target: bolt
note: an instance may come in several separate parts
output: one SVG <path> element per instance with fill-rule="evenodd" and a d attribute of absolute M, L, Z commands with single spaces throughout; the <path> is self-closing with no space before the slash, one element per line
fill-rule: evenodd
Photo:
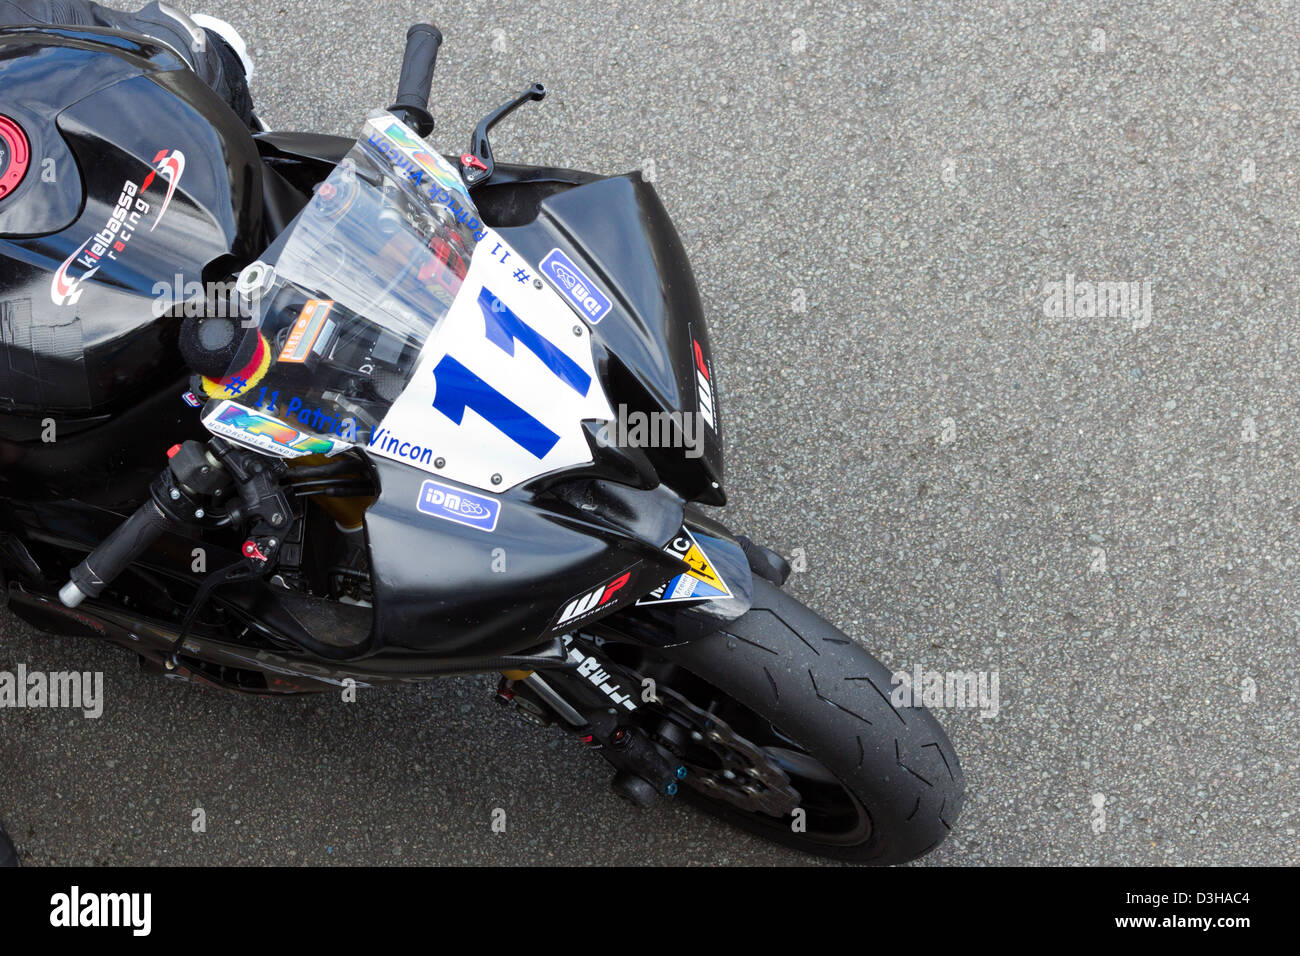
<path fill-rule="evenodd" d="M 493 474 L 491 478 L 491 483 L 495 485 L 500 484 L 502 480 L 502 476 L 498 473 L 499 474 Z"/>
<path fill-rule="evenodd" d="M 678 791 L 678 786 L 676 782 L 670 782 L 665 785 L 664 790 L 665 794 L 669 796 L 675 796 Z"/>
<path fill-rule="evenodd" d="M 440 469 L 444 469 L 446 462 L 445 458 L 440 457 L 434 460 L 435 468 Z"/>
<path fill-rule="evenodd" d="M 176 488 L 170 489 L 169 495 L 172 500 L 178 500 L 180 497 L 180 492 Z"/>
<path fill-rule="evenodd" d="M 541 289 L 543 284 L 541 280 L 537 278 L 534 278 L 533 283 L 535 288 Z"/>
<path fill-rule="evenodd" d="M 271 516 L 271 523 L 276 526 L 279 526 L 283 523 L 284 519 L 283 515 L 279 513 L 276 513 Z"/>
<path fill-rule="evenodd" d="M 278 544 L 277 538 L 271 537 L 273 538 L 268 539 L 267 544 L 269 548 L 275 548 Z"/>
<path fill-rule="evenodd" d="M 703 735 L 698 731 L 691 731 L 690 735 L 691 739 L 698 742 L 703 739 Z"/>
<path fill-rule="evenodd" d="M 205 512 L 203 508 L 197 508 L 193 516 L 197 519 L 201 519 L 205 516 Z"/>
<path fill-rule="evenodd" d="M 578 337 L 579 337 L 583 334 L 583 330 L 581 326 L 575 325 L 573 328 L 573 334 Z"/>
<path fill-rule="evenodd" d="M 733 780 L 736 778 L 736 774 L 732 770 L 728 769 L 724 769 L 722 772 L 723 777 L 728 780 Z"/>
<path fill-rule="evenodd" d="M 688 773 L 687 767 L 683 766 L 678 766 L 675 771 L 675 776 L 679 779 L 685 779 Z"/>

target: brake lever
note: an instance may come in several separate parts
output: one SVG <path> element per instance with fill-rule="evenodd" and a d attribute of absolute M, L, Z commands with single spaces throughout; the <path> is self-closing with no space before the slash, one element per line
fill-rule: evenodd
<path fill-rule="evenodd" d="M 461 174 L 470 188 L 481 185 L 492 177 L 495 171 L 494 159 L 489 139 L 489 132 L 498 123 L 526 102 L 543 100 L 547 91 L 542 83 L 534 83 L 517 97 L 488 114 L 477 124 L 472 137 L 470 151 L 460 157 Z"/>

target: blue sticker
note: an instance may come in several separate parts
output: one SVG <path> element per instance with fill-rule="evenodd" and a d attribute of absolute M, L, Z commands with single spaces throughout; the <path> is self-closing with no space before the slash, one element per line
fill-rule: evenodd
<path fill-rule="evenodd" d="M 466 491 L 431 480 L 425 480 L 422 486 L 417 503 L 418 511 L 488 532 L 494 531 L 499 516 L 500 502 L 496 499 Z"/>
<path fill-rule="evenodd" d="M 595 325 L 608 314 L 612 306 L 610 299 L 597 289 L 592 281 L 558 248 L 552 250 L 540 264 L 541 271 L 591 324 Z"/>

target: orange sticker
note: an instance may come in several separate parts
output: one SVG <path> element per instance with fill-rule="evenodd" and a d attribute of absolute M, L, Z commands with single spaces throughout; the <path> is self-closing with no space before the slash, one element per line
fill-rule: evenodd
<path fill-rule="evenodd" d="M 327 326 L 327 319 L 334 302 L 330 300 L 308 299 L 294 324 L 282 350 L 278 358 L 280 362 L 301 363 L 306 361 L 318 339 L 322 330 Z"/>

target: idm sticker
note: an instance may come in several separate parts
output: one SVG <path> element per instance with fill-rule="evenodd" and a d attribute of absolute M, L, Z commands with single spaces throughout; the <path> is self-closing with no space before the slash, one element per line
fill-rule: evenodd
<path fill-rule="evenodd" d="M 553 250 L 541 261 L 540 270 L 591 324 L 595 325 L 608 314 L 612 306 L 610 299 L 597 289 L 592 281 L 558 248 Z"/>
<path fill-rule="evenodd" d="M 500 502 L 494 498 L 473 493 L 431 480 L 425 480 L 422 486 L 417 503 L 417 508 L 421 512 L 489 532 L 494 531 L 499 516 Z"/>

